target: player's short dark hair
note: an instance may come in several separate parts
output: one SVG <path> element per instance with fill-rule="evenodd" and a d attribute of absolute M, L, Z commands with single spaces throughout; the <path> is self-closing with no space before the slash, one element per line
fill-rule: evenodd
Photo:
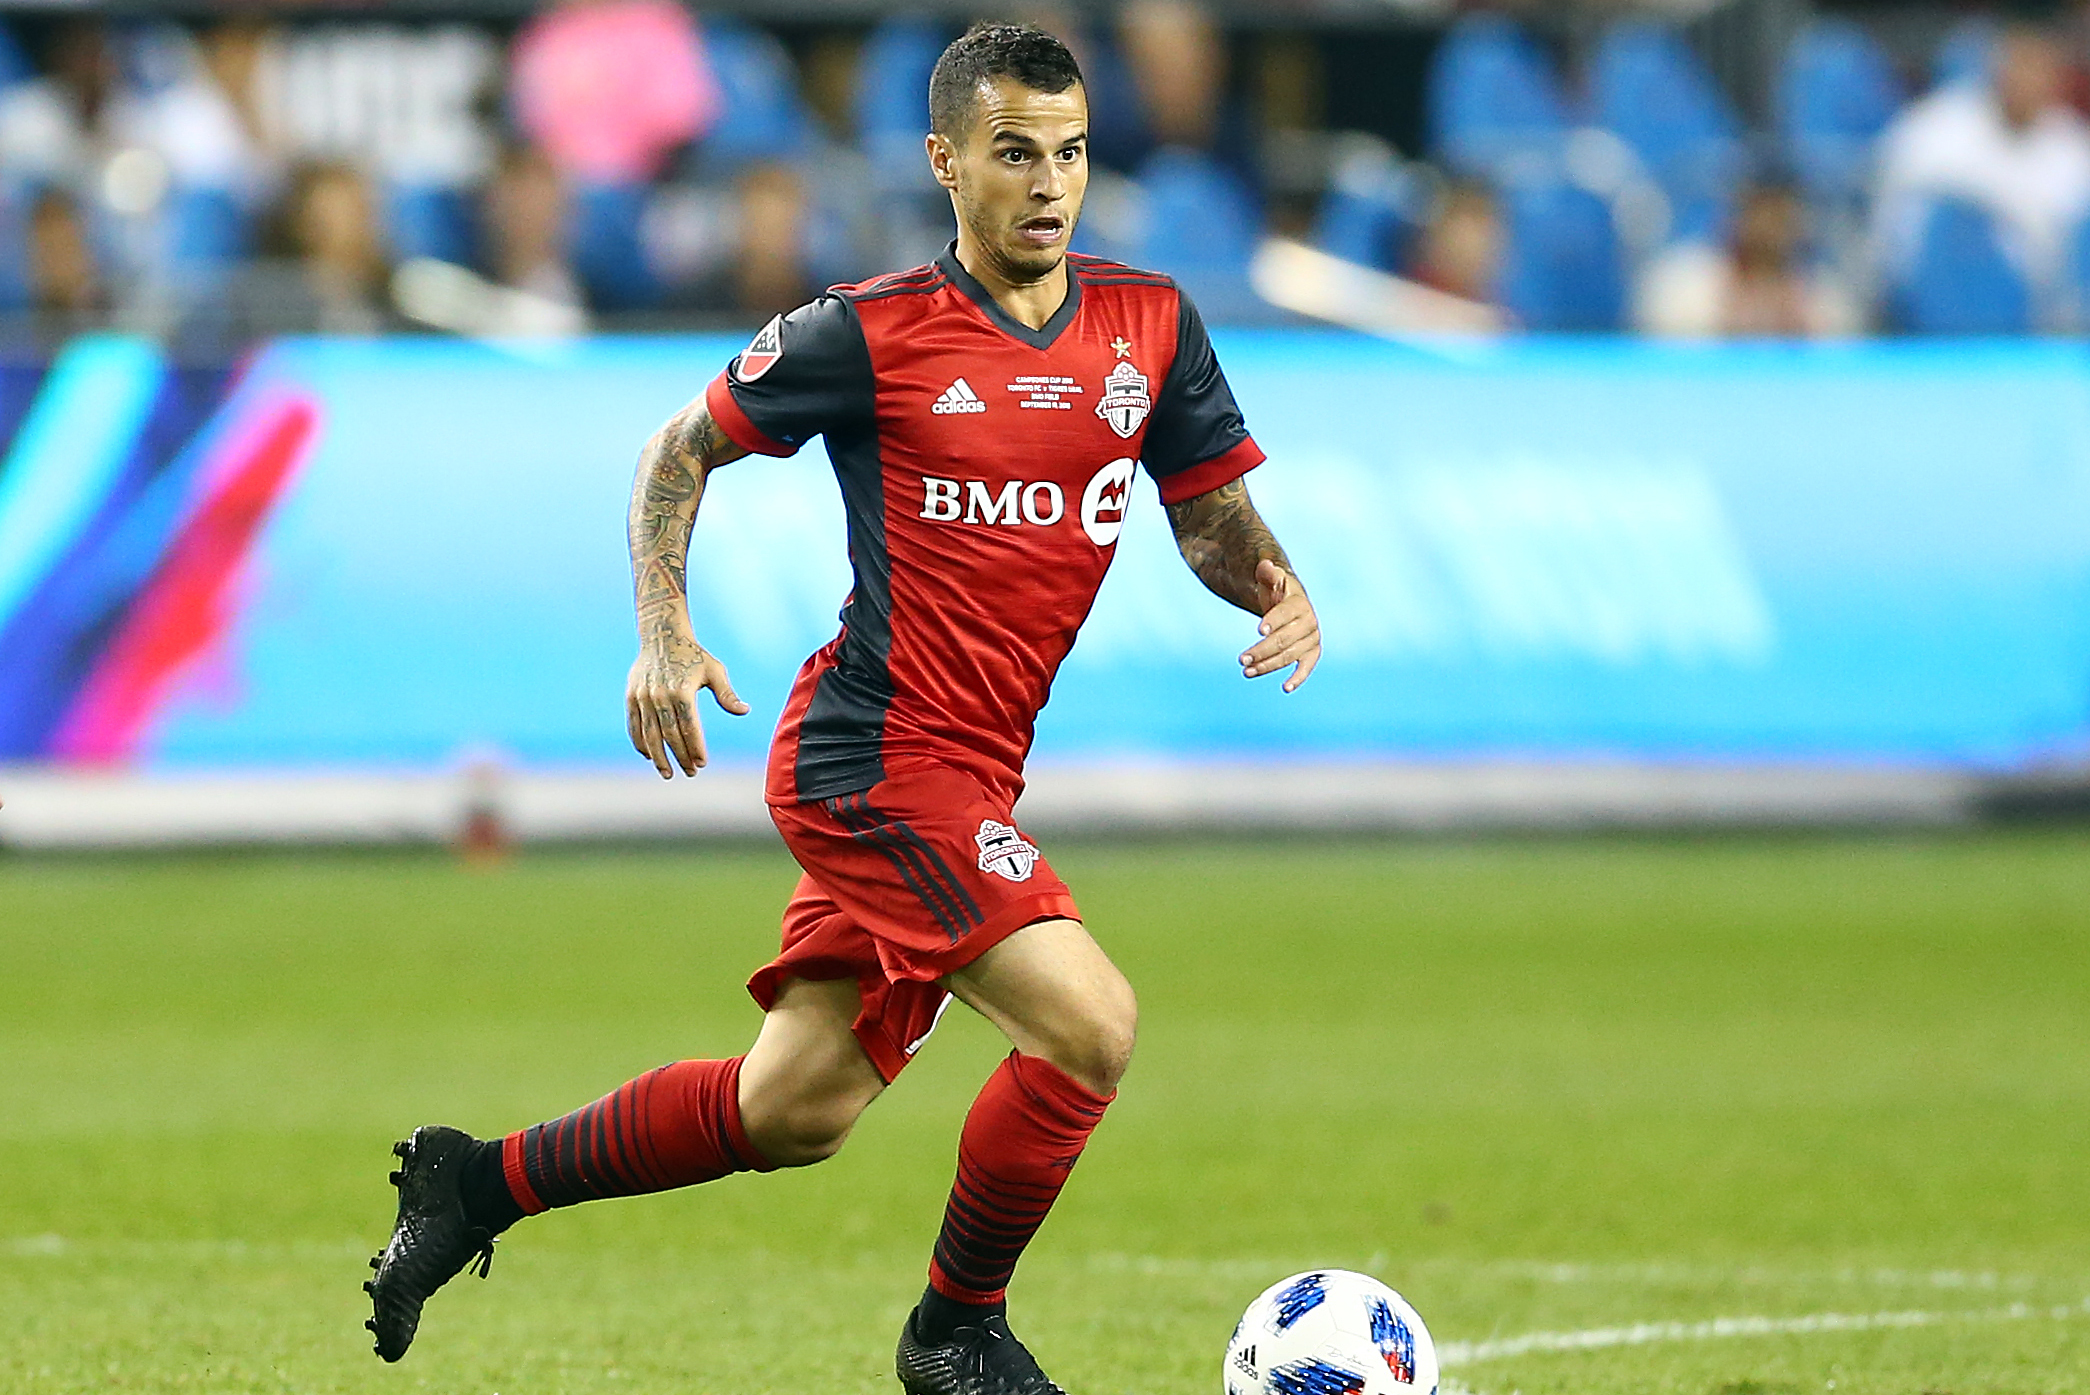
<path fill-rule="evenodd" d="M 932 129 L 952 140 L 962 137 L 978 106 L 977 89 L 982 82 L 1005 75 L 1034 91 L 1056 94 L 1084 81 L 1076 60 L 1065 44 L 1045 30 L 1029 24 L 979 23 L 949 45 L 936 62 L 929 84 L 929 109 Z"/>

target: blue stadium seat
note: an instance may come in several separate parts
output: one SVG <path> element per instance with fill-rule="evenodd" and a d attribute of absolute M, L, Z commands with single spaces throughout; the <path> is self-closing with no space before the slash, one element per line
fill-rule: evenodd
<path fill-rule="evenodd" d="M 1549 161 L 1556 157 L 1569 128 L 1566 98 L 1550 59 L 1520 26 L 1500 15 L 1474 15 L 1455 24 L 1438 49 L 1427 80 L 1426 99 L 1433 147 L 1438 157 L 1463 174 L 1499 178 L 1507 168 L 1535 157 Z"/>
<path fill-rule="evenodd" d="M 1612 26 L 1596 49 L 1589 77 L 1595 120 L 1629 144 L 1671 201 L 1671 237 L 1683 240 L 1712 240 L 1723 237 L 1744 161 L 1739 117 L 1682 35 L 1675 27 L 1649 21 L 1625 21 Z"/>
<path fill-rule="evenodd" d="M 1270 310 L 1249 287 L 1248 268 L 1261 236 L 1261 218 L 1255 199 L 1235 174 L 1206 153 L 1163 146 L 1143 164 L 1139 178 L 1143 210 L 1136 242 L 1126 247 L 1087 242 L 1101 252 L 1168 275 L 1180 281 L 1209 320 L 1238 322 L 1269 318 Z"/>
<path fill-rule="evenodd" d="M 9 27 L 4 23 L 0 23 L 0 90 L 35 75 L 34 66 Z"/>
<path fill-rule="evenodd" d="M 473 263 L 475 218 L 469 192 L 451 186 L 392 184 L 384 190 L 385 219 L 391 254 L 397 261 L 426 256 L 462 265 Z"/>
<path fill-rule="evenodd" d="M 1501 278 L 1501 301 L 1526 328 L 1536 331 L 1611 332 L 1623 324 L 1626 301 L 1626 280 L 1623 250 L 1609 206 L 1602 198 L 1562 180 L 1511 185 L 1499 194 L 1506 237 Z"/>
<path fill-rule="evenodd" d="M 170 194 L 166 212 L 169 256 L 174 263 L 191 266 L 217 266 L 248 254 L 253 250 L 253 226 L 249 211 L 233 193 L 223 189 L 177 186 Z"/>
<path fill-rule="evenodd" d="M 1983 17 L 1973 17 L 1962 22 L 1949 33 L 1934 56 L 1932 67 L 1933 84 L 1940 87 L 1956 83 L 1985 81 L 1991 67 L 1998 32 L 1993 21 Z"/>
<path fill-rule="evenodd" d="M 1777 127 L 1790 165 L 1807 195 L 1819 203 L 1848 206 L 1864 198 L 1873 172 L 1874 144 L 1903 104 L 1903 88 L 1890 60 L 1868 31 L 1851 21 L 1830 19 L 1813 24 L 1789 50 L 1779 77 L 1775 101 Z"/>
<path fill-rule="evenodd" d="M 601 310 L 620 311 L 650 308 L 659 302 L 663 290 L 644 253 L 640 230 L 649 190 L 642 184 L 575 182 L 570 192 L 568 230 L 570 254 L 576 276 L 582 281 L 592 305 Z"/>
<path fill-rule="evenodd" d="M 883 20 L 866 36 L 858 60 L 854 110 L 859 137 L 879 182 L 889 187 L 912 188 L 933 185 L 922 146 L 929 124 L 927 93 L 931 71 L 950 35 L 942 25 L 923 17 L 897 17 Z"/>
<path fill-rule="evenodd" d="M 1406 262 L 1408 249 L 1420 230 L 1426 197 L 1418 182 L 1388 149 L 1365 137 L 1360 144 L 1339 154 L 1310 237 L 1315 246 L 1345 260 L 1389 271 L 1398 271 Z"/>
<path fill-rule="evenodd" d="M 1145 162 L 1140 177 L 1147 203 L 1147 215 L 1138 255 L 1142 264 L 1172 275 L 1180 271 L 1245 273 L 1259 240 L 1260 218 L 1255 202 L 1238 178 L 1208 155 L 1176 147 L 1163 147 Z"/>
<path fill-rule="evenodd" d="M 27 191 L 14 181 L 0 182 L 0 312 L 25 309 L 29 301 L 29 276 L 27 260 Z"/>
<path fill-rule="evenodd" d="M 1915 257 L 1896 286 L 1896 311 L 1901 327 L 1915 333 L 1949 335 L 2021 335 L 2034 328 L 2033 295 L 2026 278 L 2006 254 L 1993 216 L 1983 207 L 1963 200 L 1943 199 L 1930 207 Z"/>
<path fill-rule="evenodd" d="M 811 122 L 801 99 L 793 63 L 780 42 L 766 31 L 739 20 L 714 14 L 703 17 L 702 24 L 707 56 L 720 85 L 723 99 L 719 118 L 701 144 L 701 161 L 715 172 L 725 173 L 758 161 L 795 161 L 807 154 L 812 142 Z"/>

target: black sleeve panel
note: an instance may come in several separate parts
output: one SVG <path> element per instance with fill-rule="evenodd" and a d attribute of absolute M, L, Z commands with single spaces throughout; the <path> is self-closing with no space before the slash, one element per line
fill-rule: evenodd
<path fill-rule="evenodd" d="M 1178 329 L 1175 356 L 1157 398 L 1143 443 L 1143 464 L 1150 475 L 1158 481 L 1225 454 L 1249 438 L 1244 421 L 1214 353 L 1202 319 L 1189 297 L 1178 288 Z"/>
<path fill-rule="evenodd" d="M 816 435 L 868 426 L 875 413 L 872 367 L 863 328 L 853 304 L 839 295 L 827 294 L 771 322 L 726 370 L 732 398 L 759 432 L 795 450 Z"/>

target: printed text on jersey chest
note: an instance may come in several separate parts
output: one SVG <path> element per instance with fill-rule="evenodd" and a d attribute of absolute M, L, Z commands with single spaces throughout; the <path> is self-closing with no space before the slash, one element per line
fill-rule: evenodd
<path fill-rule="evenodd" d="M 1018 377 L 1007 385 L 1007 390 L 1019 396 L 1018 407 L 1027 409 L 1070 410 L 1073 404 L 1067 400 L 1067 396 L 1083 394 L 1083 389 L 1072 377 L 1052 375 L 1027 375 Z"/>

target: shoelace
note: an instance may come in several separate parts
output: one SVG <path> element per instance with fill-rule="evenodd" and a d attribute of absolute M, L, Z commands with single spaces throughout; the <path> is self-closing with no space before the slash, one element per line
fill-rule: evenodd
<path fill-rule="evenodd" d="M 478 1278 L 485 1279 L 490 1271 L 496 1237 L 481 1227 L 475 1227 L 472 1233 L 473 1239 L 484 1238 L 473 1256 L 466 1261 L 465 1272 L 471 1272 L 476 1268 Z"/>

